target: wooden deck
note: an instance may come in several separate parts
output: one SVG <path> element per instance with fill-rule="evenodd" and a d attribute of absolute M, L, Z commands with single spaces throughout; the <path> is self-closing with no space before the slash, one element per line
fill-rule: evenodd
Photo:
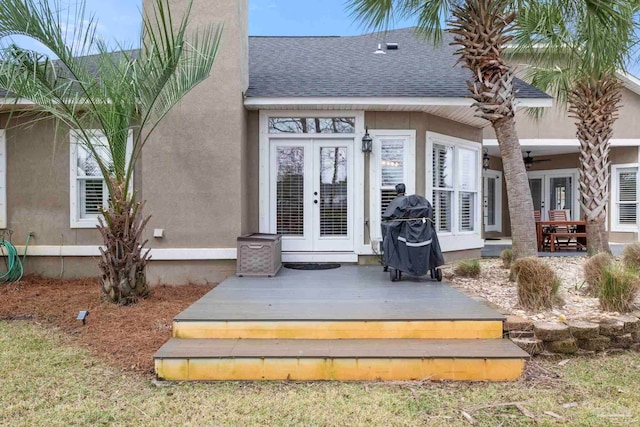
<path fill-rule="evenodd" d="M 508 340 L 502 339 L 502 315 L 444 283 L 414 278 L 392 283 L 380 267 L 344 266 L 335 270 L 317 271 L 283 270 L 274 278 L 229 278 L 174 319 L 173 336 L 155 355 L 156 371 L 159 378 L 174 380 L 388 380 L 433 379 L 506 381 L 519 378 L 528 355 Z"/>
<path fill-rule="evenodd" d="M 304 271 L 284 269 L 274 278 L 229 278 L 175 318 L 176 321 L 201 321 L 302 320 L 306 321 L 315 320 L 327 321 L 332 320 L 485 320 L 504 321 L 504 316 L 465 295 L 446 284 L 419 278 L 407 278 L 395 283 L 390 282 L 388 274 L 383 272 L 381 267 L 344 266 L 338 269 L 322 271 Z"/>

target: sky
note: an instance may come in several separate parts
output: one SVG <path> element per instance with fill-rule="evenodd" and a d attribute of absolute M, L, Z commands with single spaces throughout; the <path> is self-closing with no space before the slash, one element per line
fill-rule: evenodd
<path fill-rule="evenodd" d="M 280 35 L 302 36 L 343 35 L 357 35 L 367 31 L 350 16 L 345 4 L 347 0 L 249 0 L 249 35 L 271 36 Z M 141 0 L 86 0 L 87 10 L 95 13 L 99 22 L 98 33 L 102 35 L 105 40 L 117 40 L 126 47 L 132 47 L 139 44 Z M 413 25 L 410 21 L 394 22 L 392 29 L 401 28 Z M 636 63 L 632 70 L 636 76 L 640 76 L 640 64 Z M 67 4 L 73 4 L 73 0 L 62 0 Z"/>

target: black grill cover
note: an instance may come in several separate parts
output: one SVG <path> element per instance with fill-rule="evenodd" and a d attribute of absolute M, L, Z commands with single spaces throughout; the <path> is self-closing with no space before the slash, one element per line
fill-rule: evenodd
<path fill-rule="evenodd" d="M 407 274 L 417 276 L 425 275 L 431 270 L 444 264 L 444 260 L 432 220 L 433 216 L 433 210 L 431 204 L 423 197 L 416 195 L 400 196 L 394 199 L 389 205 L 382 216 L 383 256 L 384 265 L 401 271 Z"/>

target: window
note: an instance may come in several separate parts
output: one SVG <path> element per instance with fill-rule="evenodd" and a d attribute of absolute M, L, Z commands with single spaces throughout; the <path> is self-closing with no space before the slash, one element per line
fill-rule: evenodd
<path fill-rule="evenodd" d="M 355 117 L 322 117 L 302 118 L 291 117 L 287 118 L 271 117 L 268 120 L 268 128 L 270 134 L 306 134 L 310 133 L 323 134 L 351 134 L 355 133 Z"/>
<path fill-rule="evenodd" d="M 480 145 L 450 137 L 436 135 L 430 133 L 428 139 L 428 145 L 431 151 L 431 183 L 430 183 L 435 225 L 438 232 L 455 234 L 462 233 L 479 233 L 478 215 L 479 209 Z"/>
<path fill-rule="evenodd" d="M 614 193 L 612 211 L 612 231 L 638 231 L 637 221 L 638 211 L 638 167 L 634 165 L 614 165 L 612 168 L 612 185 Z"/>
<path fill-rule="evenodd" d="M 101 214 L 101 209 L 109 204 L 109 196 L 107 187 L 95 157 L 85 145 L 81 143 L 81 136 L 73 130 L 70 134 L 70 194 L 71 228 L 94 228 L 98 223 L 98 218 Z M 111 163 L 111 153 L 105 136 L 101 131 L 89 130 L 95 139 L 94 146 L 97 154 L 109 167 Z M 132 133 L 130 132 L 127 148 L 127 158 L 132 148 Z"/>
<path fill-rule="evenodd" d="M 381 240 L 381 217 L 391 201 L 396 197 L 395 185 L 405 183 L 407 194 L 415 194 L 415 130 L 369 130 L 373 140 L 373 150 L 370 158 L 371 164 L 370 174 L 371 190 L 371 200 L 370 207 L 371 215 L 370 234 L 371 240 Z"/>

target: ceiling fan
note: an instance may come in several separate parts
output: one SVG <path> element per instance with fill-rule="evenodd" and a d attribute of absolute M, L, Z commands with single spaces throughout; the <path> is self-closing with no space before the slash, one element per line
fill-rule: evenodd
<path fill-rule="evenodd" d="M 548 162 L 552 160 L 550 159 L 535 159 L 535 158 L 531 156 L 531 151 L 526 151 L 527 155 L 523 160 L 524 160 L 525 166 L 528 171 L 531 167 L 532 167 L 534 163 Z"/>

